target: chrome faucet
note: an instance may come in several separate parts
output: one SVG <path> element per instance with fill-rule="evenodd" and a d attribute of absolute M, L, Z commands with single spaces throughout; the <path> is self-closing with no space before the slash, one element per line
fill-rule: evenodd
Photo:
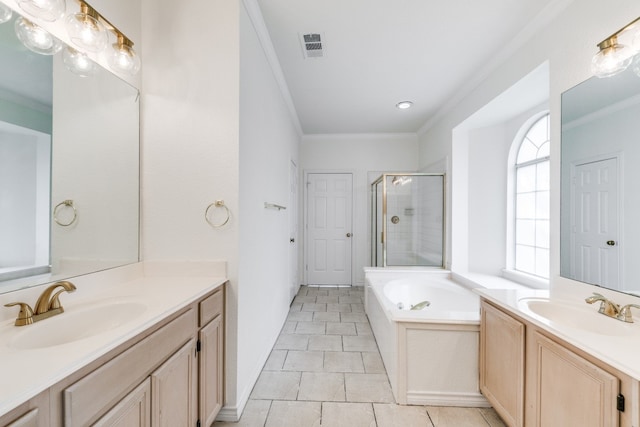
<path fill-rule="evenodd" d="M 617 319 L 628 323 L 633 323 L 633 319 L 631 311 L 631 307 L 640 309 L 640 305 L 632 304 L 627 304 L 621 308 L 617 317 Z"/>
<path fill-rule="evenodd" d="M 620 306 L 602 295 L 594 292 L 592 296 L 586 298 L 585 300 L 588 304 L 592 304 L 600 300 L 600 306 L 598 312 L 613 318 L 617 318 L 620 313 Z"/>
<path fill-rule="evenodd" d="M 36 302 L 34 311 L 28 304 L 20 302 L 5 304 L 5 307 L 20 306 L 20 310 L 15 322 L 15 326 L 21 326 L 28 325 L 64 312 L 64 310 L 59 301 L 59 297 L 62 292 L 72 292 L 76 290 L 75 285 L 68 281 L 61 281 L 55 283 L 44 290 Z M 59 287 L 63 288 L 54 293 Z"/>

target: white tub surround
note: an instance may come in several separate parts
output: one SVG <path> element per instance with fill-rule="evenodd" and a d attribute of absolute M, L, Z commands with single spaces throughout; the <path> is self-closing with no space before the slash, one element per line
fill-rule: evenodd
<path fill-rule="evenodd" d="M 390 269 L 366 268 L 365 306 L 396 400 L 400 404 L 485 407 L 490 405 L 479 392 L 478 377 L 479 325 L 479 298 L 467 289 L 450 280 L 448 271 L 428 269 Z M 430 301 L 430 305 L 423 310 L 417 311 L 398 309 L 398 302 L 407 308 L 426 300 Z"/>
<path fill-rule="evenodd" d="M 0 376 L 2 383 L 0 390 L 0 419 L 4 415 L 73 374 L 109 354 L 126 349 L 127 342 L 151 330 L 165 320 L 222 286 L 226 281 L 225 262 L 174 262 L 166 263 L 144 262 L 71 279 L 78 289 L 74 292 L 61 294 L 60 300 L 65 312 L 57 316 L 27 326 L 17 327 L 13 325 L 18 309 L 0 307 Z M 90 310 L 118 301 L 124 301 L 140 309 L 125 322 L 114 319 L 117 325 L 97 333 L 87 331 L 86 337 L 57 345 L 53 344 L 44 346 L 29 342 L 25 334 L 37 334 L 37 329 L 66 316 L 73 316 L 84 310 Z M 0 304 L 19 301 L 32 305 L 46 285 L 14 292 L 0 295 Z"/>

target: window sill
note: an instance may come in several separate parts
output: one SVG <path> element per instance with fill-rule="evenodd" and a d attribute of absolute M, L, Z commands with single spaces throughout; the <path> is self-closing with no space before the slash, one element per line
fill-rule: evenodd
<path fill-rule="evenodd" d="M 517 271 L 509 269 L 502 269 L 502 275 L 504 278 L 531 288 L 538 289 L 549 289 L 549 280 L 538 277 Z"/>

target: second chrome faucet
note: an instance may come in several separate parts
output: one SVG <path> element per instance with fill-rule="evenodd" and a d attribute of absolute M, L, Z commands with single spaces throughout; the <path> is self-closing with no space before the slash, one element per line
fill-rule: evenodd
<path fill-rule="evenodd" d="M 600 301 L 600 307 L 598 312 L 612 318 L 629 323 L 633 323 L 633 319 L 631 311 L 631 308 L 640 308 L 640 305 L 632 304 L 628 304 L 622 307 L 598 293 L 594 292 L 592 296 L 586 298 L 585 301 L 590 304 Z"/>
<path fill-rule="evenodd" d="M 44 290 L 37 300 L 33 309 L 28 304 L 21 302 L 15 302 L 4 305 L 7 307 L 16 306 L 20 306 L 20 310 L 15 322 L 15 326 L 22 326 L 31 324 L 58 314 L 62 313 L 64 310 L 59 301 L 59 297 L 62 292 L 72 292 L 76 290 L 75 285 L 68 281 L 61 281 L 55 283 Z"/>

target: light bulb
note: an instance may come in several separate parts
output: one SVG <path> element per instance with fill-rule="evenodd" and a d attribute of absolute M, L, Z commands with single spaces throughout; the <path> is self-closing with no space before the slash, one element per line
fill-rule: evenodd
<path fill-rule="evenodd" d="M 62 43 L 56 38 L 45 30 L 22 17 L 16 19 L 14 26 L 17 37 L 28 49 L 36 53 L 46 55 L 53 55 L 62 49 Z"/>
<path fill-rule="evenodd" d="M 30 15 L 46 21 L 51 22 L 63 17 L 66 10 L 66 5 L 65 0 L 17 0 L 19 7 Z"/>
<path fill-rule="evenodd" d="M 402 101 L 398 103 L 397 102 L 396 107 L 399 109 L 408 109 L 412 107 L 413 103 L 410 101 Z"/>
<path fill-rule="evenodd" d="M 129 40 L 125 41 L 124 37 L 118 34 L 118 43 L 113 44 L 113 50 L 109 58 L 109 65 L 115 70 L 131 76 L 135 75 L 139 71 L 141 64 L 140 58 L 139 57 L 131 46 Z"/>
<path fill-rule="evenodd" d="M 631 63 L 633 55 L 633 51 L 628 47 L 617 43 L 617 39 L 615 36 L 599 44 L 600 50 L 592 59 L 591 69 L 594 75 L 601 78 L 613 76 L 625 70 Z"/>
<path fill-rule="evenodd" d="M 108 42 L 108 34 L 103 24 L 94 17 L 83 11 L 82 12 L 70 15 L 65 19 L 65 26 L 72 42 L 77 46 L 83 50 L 93 52 L 100 52 L 105 48 Z"/>
<path fill-rule="evenodd" d="M 87 77 L 95 74 L 97 70 L 96 64 L 85 54 L 70 47 L 67 47 L 62 54 L 63 62 L 68 70 L 77 75 L 83 77 Z"/>
<path fill-rule="evenodd" d="M 11 19 L 13 14 L 11 9 L 0 2 L 0 24 L 7 22 Z"/>

